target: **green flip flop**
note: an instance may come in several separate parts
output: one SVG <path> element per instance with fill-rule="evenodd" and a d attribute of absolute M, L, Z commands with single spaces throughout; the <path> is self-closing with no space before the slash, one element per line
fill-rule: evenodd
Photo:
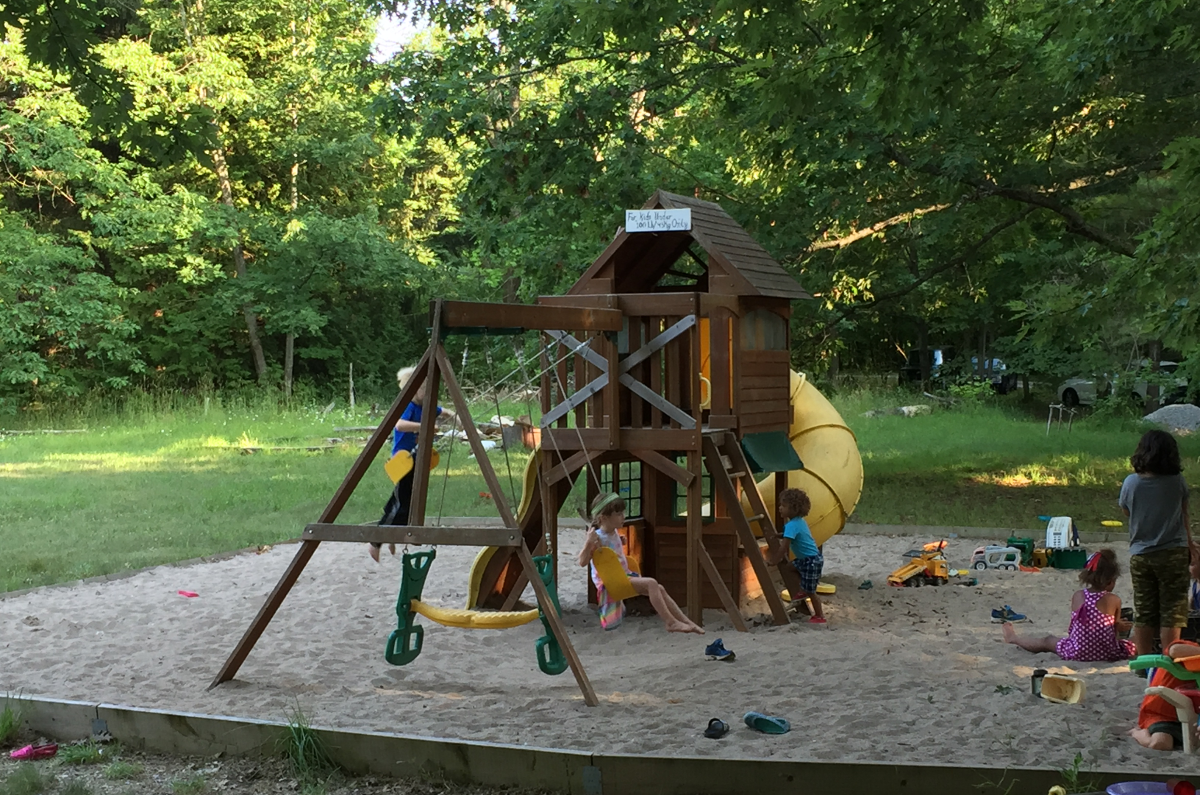
<path fill-rule="evenodd" d="M 780 735 L 790 731 L 790 724 L 786 719 L 778 717 L 768 716 L 758 712 L 751 711 L 745 714 L 744 721 L 749 727 L 765 734 Z"/>

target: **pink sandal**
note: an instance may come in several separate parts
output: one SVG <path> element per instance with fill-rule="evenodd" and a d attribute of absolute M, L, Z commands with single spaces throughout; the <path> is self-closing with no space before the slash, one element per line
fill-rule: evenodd
<path fill-rule="evenodd" d="M 57 744 L 52 743 L 43 745 L 29 745 L 13 751 L 9 754 L 12 759 L 29 761 L 53 757 L 57 754 L 58 746 Z"/>

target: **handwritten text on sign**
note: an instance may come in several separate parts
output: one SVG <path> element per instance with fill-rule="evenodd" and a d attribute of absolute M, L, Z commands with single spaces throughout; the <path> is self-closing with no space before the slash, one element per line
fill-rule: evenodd
<path fill-rule="evenodd" d="M 691 209 L 656 209 L 654 210 L 626 210 L 625 228 L 628 233 L 645 232 L 691 231 Z"/>

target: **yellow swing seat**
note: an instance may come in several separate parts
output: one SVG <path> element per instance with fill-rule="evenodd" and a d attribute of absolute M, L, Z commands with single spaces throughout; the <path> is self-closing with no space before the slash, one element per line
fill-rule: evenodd
<path fill-rule="evenodd" d="M 526 611 L 510 612 L 496 612 L 445 608 L 427 604 L 414 598 L 410 603 L 412 611 L 444 626 L 467 629 L 502 629 L 520 626 L 539 619 L 539 609 Z"/>
<path fill-rule="evenodd" d="M 607 547 L 599 547 L 592 553 L 592 563 L 597 573 L 604 585 L 610 599 L 619 601 L 631 598 L 638 595 L 628 575 L 621 564 L 620 559 L 614 550 Z"/>

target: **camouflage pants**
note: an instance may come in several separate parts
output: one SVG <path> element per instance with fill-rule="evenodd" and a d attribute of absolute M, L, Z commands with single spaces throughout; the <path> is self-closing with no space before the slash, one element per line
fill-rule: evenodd
<path fill-rule="evenodd" d="M 1154 551 L 1133 555 L 1130 562 L 1130 571 L 1133 587 L 1136 625 L 1150 627 L 1184 627 L 1188 625 L 1190 577 L 1189 568 L 1190 552 L 1187 547 Z"/>

